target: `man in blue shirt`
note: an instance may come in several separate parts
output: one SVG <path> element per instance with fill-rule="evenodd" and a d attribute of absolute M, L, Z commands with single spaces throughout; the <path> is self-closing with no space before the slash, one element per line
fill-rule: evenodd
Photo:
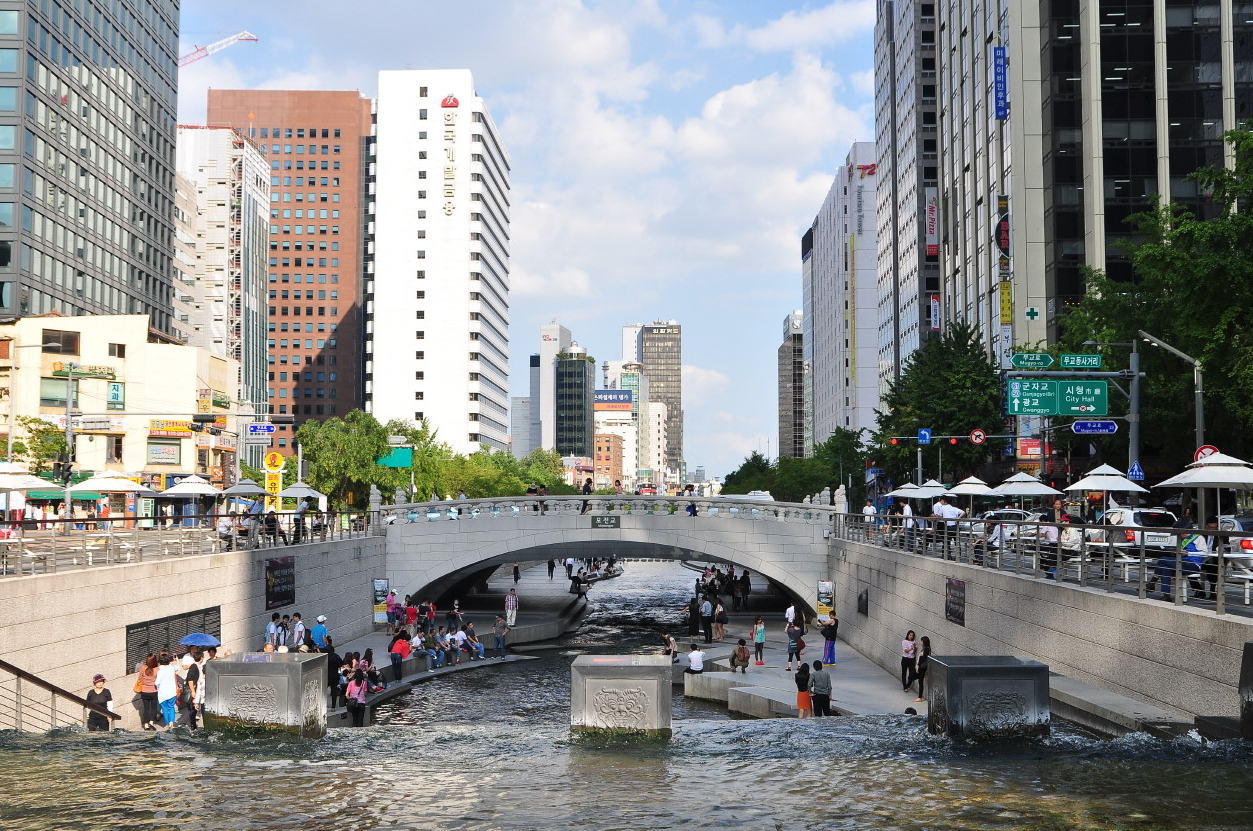
<path fill-rule="evenodd" d="M 309 632 L 316 646 L 321 650 L 326 649 L 328 631 L 326 625 L 327 619 L 325 615 L 319 615 L 316 619 L 316 623 Z"/>

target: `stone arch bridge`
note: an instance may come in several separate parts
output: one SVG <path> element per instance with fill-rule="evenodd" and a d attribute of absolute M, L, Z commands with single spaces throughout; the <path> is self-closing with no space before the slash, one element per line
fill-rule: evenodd
<path fill-rule="evenodd" d="M 836 516 L 833 509 L 814 505 L 673 497 L 559 497 L 545 496 L 394 505 L 386 526 L 388 577 L 397 593 L 436 596 L 473 583 L 476 577 L 507 563 L 575 557 L 651 558 L 726 563 L 768 578 L 812 611 L 816 605 L 817 581 L 829 579 L 828 543 Z M 687 507 L 696 504 L 696 516 L 688 515 Z"/>

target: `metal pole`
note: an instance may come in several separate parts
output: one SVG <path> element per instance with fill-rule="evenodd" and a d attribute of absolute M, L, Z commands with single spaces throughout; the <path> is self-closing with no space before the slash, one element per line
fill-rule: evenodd
<path fill-rule="evenodd" d="M 1195 430 L 1197 446 L 1199 448 L 1205 445 L 1204 435 L 1205 431 L 1205 424 L 1203 398 L 1203 376 L 1201 363 L 1198 359 L 1194 364 L 1194 392 L 1195 414 Z"/>
<path fill-rule="evenodd" d="M 919 444 L 916 451 L 917 455 L 917 483 L 921 486 L 923 482 L 922 448 L 921 444 Z"/>
<path fill-rule="evenodd" d="M 1128 472 L 1139 459 L 1141 430 L 1140 408 L 1141 386 L 1140 357 L 1137 338 L 1132 338 L 1129 365 L 1132 375 L 1129 386 L 1128 441 Z M 1131 505 L 1136 508 L 1139 504 L 1139 494 L 1134 492 L 1131 495 Z"/>
<path fill-rule="evenodd" d="M 72 463 L 74 442 L 72 422 L 74 391 L 74 371 L 76 364 L 65 361 L 64 365 L 67 375 L 65 439 L 67 464 L 63 471 L 67 477 L 64 483 L 64 494 L 66 517 L 63 526 L 63 534 L 69 535 L 73 517 L 71 487 L 70 483 L 72 478 L 69 474 L 69 467 Z"/>

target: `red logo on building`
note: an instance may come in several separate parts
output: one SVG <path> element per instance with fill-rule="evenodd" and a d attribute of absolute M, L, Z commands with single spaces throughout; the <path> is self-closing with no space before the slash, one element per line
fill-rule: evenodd
<path fill-rule="evenodd" d="M 454 95 L 450 93 L 441 101 L 441 106 L 445 108 L 455 108 L 459 107 L 459 101 Z"/>

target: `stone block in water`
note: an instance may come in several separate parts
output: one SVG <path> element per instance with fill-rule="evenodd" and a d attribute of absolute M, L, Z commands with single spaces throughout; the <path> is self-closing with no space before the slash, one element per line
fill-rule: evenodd
<path fill-rule="evenodd" d="M 928 725 L 931 733 L 961 739 L 999 739 L 1049 734 L 1051 717 L 1048 669 L 1046 664 L 1011 656 L 938 656 L 932 655 L 926 680 L 929 703 Z"/>
<path fill-rule="evenodd" d="M 206 729 L 243 732 L 285 730 L 310 738 L 322 738 L 327 729 L 327 656 L 323 654 L 281 653 L 247 653 L 206 662 L 204 721 Z"/>
<path fill-rule="evenodd" d="M 672 727 L 672 662 L 670 656 L 652 655 L 583 655 L 574 660 L 571 671 L 571 726 L 577 729 L 669 735 Z"/>

